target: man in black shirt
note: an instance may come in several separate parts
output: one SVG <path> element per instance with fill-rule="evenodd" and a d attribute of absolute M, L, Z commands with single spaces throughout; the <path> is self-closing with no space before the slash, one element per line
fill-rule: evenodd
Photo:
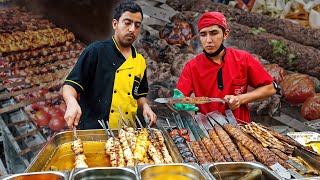
<path fill-rule="evenodd" d="M 148 85 L 146 71 L 146 62 L 142 55 L 138 53 L 132 45 L 138 35 L 143 17 L 142 11 L 139 5 L 132 1 L 121 3 L 116 7 L 112 24 L 115 33 L 111 38 L 101 42 L 95 42 L 89 45 L 80 56 L 75 66 L 65 81 L 63 88 L 63 96 L 67 106 L 65 118 L 69 128 L 75 125 L 82 129 L 92 129 L 101 128 L 97 120 L 102 119 L 109 120 L 110 128 L 117 128 L 120 117 L 119 108 L 124 117 L 134 121 L 138 106 L 143 112 L 143 116 L 150 119 L 150 125 L 156 123 L 156 116 L 147 103 L 146 96 L 148 92 Z M 80 101 L 78 104 L 77 97 L 80 92 Z"/>

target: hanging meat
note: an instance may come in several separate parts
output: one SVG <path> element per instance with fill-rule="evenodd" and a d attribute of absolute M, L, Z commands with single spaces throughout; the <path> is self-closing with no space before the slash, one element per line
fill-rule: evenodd
<path fill-rule="evenodd" d="M 301 108 L 301 113 L 302 117 L 306 119 L 307 120 L 311 120 L 320 119 L 320 93 L 317 93 L 314 97 L 308 98 L 303 104 Z"/>
<path fill-rule="evenodd" d="M 168 23 L 164 26 L 160 32 L 160 37 L 161 39 L 165 39 L 168 43 L 168 44 L 182 46 L 186 44 L 186 42 L 192 38 L 192 31 L 190 26 L 189 23 L 185 22 L 171 22 L 173 23 Z"/>
<path fill-rule="evenodd" d="M 286 101 L 293 104 L 298 104 L 302 103 L 307 99 L 314 96 L 315 94 L 315 86 L 314 82 L 308 75 L 296 73 L 294 73 L 284 77 L 281 85 L 282 89 L 282 92 L 284 96 Z"/>

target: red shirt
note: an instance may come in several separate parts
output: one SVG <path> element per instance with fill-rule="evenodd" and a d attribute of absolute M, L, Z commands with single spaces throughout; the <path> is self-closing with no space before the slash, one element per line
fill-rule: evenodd
<path fill-rule="evenodd" d="M 178 82 L 177 87 L 185 96 L 190 96 L 194 92 L 195 96 L 199 97 L 203 96 L 208 97 L 218 97 L 223 98 L 227 95 L 238 95 L 246 93 L 248 85 L 254 88 L 266 85 L 271 84 L 273 80 L 271 76 L 266 72 L 260 64 L 252 55 L 245 51 L 229 48 L 225 48 L 226 52 L 221 65 L 209 60 L 203 52 L 187 63 L 182 72 Z M 217 110 L 223 114 L 225 114 L 225 110 L 228 109 L 228 104 L 214 102 L 210 103 L 197 105 L 201 113 L 206 114 L 215 110 Z M 233 111 L 235 117 L 245 122 L 250 122 L 250 117 L 248 104 L 242 104 L 241 106 Z M 218 71 L 221 67 L 222 69 L 223 88 L 221 91 L 218 87 Z M 244 123 L 239 121 L 238 121 L 238 123 Z"/>

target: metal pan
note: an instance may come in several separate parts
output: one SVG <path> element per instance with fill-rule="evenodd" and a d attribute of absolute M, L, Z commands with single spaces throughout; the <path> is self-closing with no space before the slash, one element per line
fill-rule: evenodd
<path fill-rule="evenodd" d="M 145 180 L 162 180 L 173 179 L 177 180 L 179 179 L 184 180 L 182 179 L 195 180 L 205 180 L 210 179 L 204 172 L 201 167 L 197 164 L 195 163 L 183 164 L 177 163 L 172 164 L 151 165 L 141 166 L 137 166 L 137 169 L 139 173 L 139 178 Z"/>
<path fill-rule="evenodd" d="M 66 131 L 55 134 L 47 143 L 34 159 L 25 171 L 26 172 L 36 172 L 43 171 L 48 169 L 52 166 L 56 166 L 55 162 L 57 162 L 59 167 L 56 167 L 59 171 L 64 170 L 69 170 L 73 169 L 74 158 L 74 154 L 71 149 L 71 144 L 74 139 L 74 135 L 73 131 Z M 102 130 L 77 130 L 77 136 L 83 141 L 85 154 L 87 156 L 87 160 L 89 167 L 108 167 L 112 165 L 108 161 L 108 157 L 105 152 L 104 148 L 104 144 L 108 138 L 105 133 L 105 131 L 101 129 Z M 167 148 L 174 162 L 183 162 L 182 158 L 179 154 L 175 146 L 168 141 L 168 137 L 163 134 Z M 112 130 L 117 137 L 118 130 Z"/>
<path fill-rule="evenodd" d="M 70 175 L 70 180 L 82 180 L 86 179 L 86 180 L 91 179 L 100 180 L 98 179 L 104 180 L 102 179 L 115 180 L 138 180 L 134 167 L 130 168 L 124 167 L 104 167 L 106 168 L 100 167 L 102 168 L 94 168 L 78 169 L 74 169 Z"/>
<path fill-rule="evenodd" d="M 63 180 L 67 179 L 65 174 L 61 172 L 36 172 L 32 173 L 24 173 L 12 175 L 5 178 L 2 180 L 33 180 L 38 179 L 59 180 Z"/>
<path fill-rule="evenodd" d="M 279 177 L 265 166 L 260 163 L 256 162 L 222 162 L 220 163 L 207 163 L 202 165 L 209 175 L 213 178 L 220 180 L 220 179 L 237 180 L 243 176 L 247 173 L 254 169 L 259 169 L 262 171 L 262 175 L 261 180 L 281 180 L 281 178 Z"/>

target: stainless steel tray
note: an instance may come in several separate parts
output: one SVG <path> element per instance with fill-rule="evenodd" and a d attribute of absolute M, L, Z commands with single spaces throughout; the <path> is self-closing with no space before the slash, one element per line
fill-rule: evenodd
<path fill-rule="evenodd" d="M 47 143 L 34 159 L 25 171 L 26 172 L 36 172 L 43 171 L 44 167 L 48 164 L 51 158 L 54 154 L 58 148 L 60 146 L 67 143 L 71 143 L 74 139 L 73 131 L 64 131 L 66 132 L 61 132 L 54 135 Z M 92 141 L 93 142 L 97 142 L 101 141 L 106 142 L 108 138 L 105 133 L 105 131 L 101 129 L 98 130 L 77 130 L 77 134 L 80 139 L 84 142 Z M 172 156 L 173 161 L 176 163 L 182 162 L 183 160 L 175 146 L 170 143 L 172 143 L 164 133 L 162 133 L 165 139 L 165 143 L 171 156 Z M 115 135 L 117 135 L 119 131 L 115 130 L 112 130 Z M 61 157 L 62 159 L 63 161 L 63 157 Z"/>
<path fill-rule="evenodd" d="M 162 179 L 160 180 L 173 179 L 177 180 L 180 179 L 204 180 L 211 179 L 206 173 L 198 164 L 194 163 L 182 164 L 184 163 L 173 163 L 175 164 L 145 165 L 141 166 L 137 166 L 138 175 L 140 179 L 145 180 L 155 180 Z"/>
<path fill-rule="evenodd" d="M 98 167 L 100 168 L 95 168 L 77 169 L 73 169 L 70 175 L 69 180 L 75 180 L 92 179 L 96 179 L 121 180 L 138 180 L 138 176 L 137 175 L 134 167 Z"/>
<path fill-rule="evenodd" d="M 61 180 L 67 180 L 68 178 L 66 174 L 61 172 L 35 172 L 31 173 L 24 173 L 11 175 L 3 179 L 4 180 L 30 180 L 43 179 L 50 180 L 48 179 Z"/>
<path fill-rule="evenodd" d="M 292 155 L 294 157 L 299 156 L 304 160 L 313 168 L 320 174 L 320 156 L 317 156 L 309 152 L 302 149 L 295 149 Z"/>
<path fill-rule="evenodd" d="M 206 172 L 214 179 L 221 179 L 236 180 L 240 178 L 246 174 L 247 173 L 254 169 L 260 169 L 262 172 L 262 176 L 261 180 L 281 180 L 281 178 L 277 176 L 274 172 L 270 170 L 262 164 L 258 162 L 223 162 L 219 163 L 207 163 L 202 165 Z"/>

